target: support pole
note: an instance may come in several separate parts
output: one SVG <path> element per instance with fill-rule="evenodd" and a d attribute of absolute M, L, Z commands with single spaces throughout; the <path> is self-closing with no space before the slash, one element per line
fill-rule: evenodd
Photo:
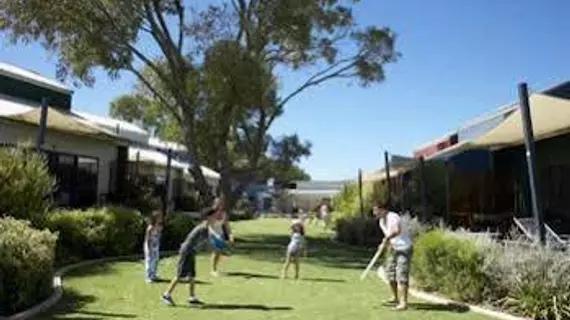
<path fill-rule="evenodd" d="M 421 209 L 421 218 L 424 222 L 427 221 L 427 188 L 425 176 L 425 163 L 424 158 L 422 155 L 419 160 L 420 185 Z"/>
<path fill-rule="evenodd" d="M 392 205 L 392 192 L 391 188 L 390 171 L 389 155 L 387 151 L 384 152 L 385 167 L 386 179 L 387 199 L 387 203 L 391 205 Z"/>
<path fill-rule="evenodd" d="M 36 148 L 38 152 L 41 151 L 43 145 L 45 140 L 45 135 L 47 124 L 48 111 L 48 107 L 49 99 L 46 97 L 42 98 L 40 117 L 39 122 L 39 126 L 37 135 Z"/>
<path fill-rule="evenodd" d="M 360 168 L 358 171 L 358 181 L 359 199 L 360 209 L 361 217 L 364 217 L 364 205 L 363 201 L 362 178 L 362 171 Z"/>
<path fill-rule="evenodd" d="M 172 151 L 170 148 L 167 153 L 167 162 L 165 176 L 165 191 L 163 205 L 163 214 L 166 215 L 169 213 L 170 209 L 170 204 L 172 196 L 171 173 L 172 155 Z"/>
<path fill-rule="evenodd" d="M 546 235 L 540 200 L 538 196 L 538 187 L 536 175 L 536 157 L 534 136 L 530 111 L 528 92 L 528 88 L 526 83 L 521 83 L 518 88 L 519 90 L 519 106 L 523 122 L 524 136 L 525 140 L 529 187 L 532 211 L 535 222 L 535 227 L 538 232 L 538 240 L 541 245 L 546 245 Z"/>
<path fill-rule="evenodd" d="M 449 223 L 451 215 L 451 190 L 450 185 L 451 181 L 450 176 L 451 174 L 450 169 L 450 165 L 449 161 L 445 161 L 445 195 L 446 215 L 445 217 L 446 223 Z"/>

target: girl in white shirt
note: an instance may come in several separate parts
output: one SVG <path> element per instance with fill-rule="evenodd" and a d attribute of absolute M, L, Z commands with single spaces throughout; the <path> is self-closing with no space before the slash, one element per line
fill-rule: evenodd
<path fill-rule="evenodd" d="M 290 227 L 291 231 L 291 238 L 286 251 L 286 257 L 282 272 L 282 278 L 286 278 L 287 276 L 288 269 L 291 263 L 295 263 L 295 279 L 299 279 L 300 259 L 301 251 L 303 251 L 305 256 L 307 255 L 306 250 L 306 244 L 305 233 L 303 223 L 299 220 L 295 220 Z"/>

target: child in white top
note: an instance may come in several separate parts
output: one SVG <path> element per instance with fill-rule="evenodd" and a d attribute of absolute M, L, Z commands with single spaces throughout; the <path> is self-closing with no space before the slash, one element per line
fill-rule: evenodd
<path fill-rule="evenodd" d="M 288 269 L 291 263 L 295 263 L 295 279 L 299 279 L 300 259 L 300 255 L 302 250 L 305 256 L 307 255 L 306 250 L 306 241 L 305 236 L 304 227 L 301 221 L 297 220 L 292 223 L 291 228 L 291 239 L 287 247 L 285 264 L 284 264 L 282 272 L 282 278 L 286 278 Z"/>

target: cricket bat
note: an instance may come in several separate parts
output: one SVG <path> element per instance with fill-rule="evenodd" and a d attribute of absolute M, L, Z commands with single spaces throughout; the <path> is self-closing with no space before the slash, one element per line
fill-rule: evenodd
<path fill-rule="evenodd" d="M 360 278 L 360 280 L 364 280 L 365 279 L 367 275 L 374 266 L 384 251 L 385 243 L 383 243 L 382 247 L 378 248 L 378 249 L 371 260 L 370 261 L 368 265 L 361 275 Z"/>

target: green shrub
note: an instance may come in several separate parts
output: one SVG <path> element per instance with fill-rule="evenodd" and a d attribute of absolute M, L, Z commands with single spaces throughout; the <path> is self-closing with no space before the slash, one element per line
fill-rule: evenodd
<path fill-rule="evenodd" d="M 57 258 L 59 262 L 70 262 L 75 260 L 99 258 L 109 256 L 125 255 L 134 253 L 138 251 L 137 244 L 141 243 L 141 238 L 144 231 L 144 222 L 140 213 L 134 210 L 117 207 L 104 207 L 84 210 L 59 210 L 49 214 L 46 225 L 49 229 L 59 233 L 59 237 L 57 249 Z"/>
<path fill-rule="evenodd" d="M 421 288 L 440 292 L 455 300 L 471 302 L 481 302 L 485 288 L 488 280 L 482 270 L 483 256 L 477 249 L 476 245 L 470 241 L 454 237 L 444 230 L 436 229 L 420 236 L 414 245 L 413 272 L 414 279 Z"/>
<path fill-rule="evenodd" d="M 178 250 L 182 242 L 183 242 L 187 235 L 197 223 L 196 220 L 183 213 L 174 212 L 168 215 L 166 219 L 165 227 L 162 234 L 161 245 L 161 250 Z"/>
<path fill-rule="evenodd" d="M 20 219 L 31 220 L 34 224 L 38 224 L 45 216 L 51 204 L 50 197 L 56 184 L 55 179 L 50 175 L 45 163 L 45 158 L 41 155 L 23 146 L 13 148 L 0 148 L 0 188 L 0 216 L 10 216 Z"/>
<path fill-rule="evenodd" d="M 470 237 L 480 252 L 484 253 L 485 261 L 481 268 L 490 280 L 485 294 L 487 302 L 503 309 L 529 318 L 545 320 L 554 319 L 570 319 L 570 260 L 568 253 L 532 245 L 523 245 L 519 242 L 500 244 L 488 237 L 481 236 L 476 238 Z M 460 231 L 453 234 L 465 237 Z"/>
<path fill-rule="evenodd" d="M 378 224 L 378 220 L 371 218 L 340 218 L 335 221 L 336 240 L 350 245 L 374 247 L 378 245 L 383 237 L 382 232 Z"/>
<path fill-rule="evenodd" d="M 57 236 L 46 230 L 33 229 L 28 221 L 19 220 L 9 217 L 0 219 L 0 316 L 14 313 L 33 305 L 51 294 L 54 257 Z"/>

